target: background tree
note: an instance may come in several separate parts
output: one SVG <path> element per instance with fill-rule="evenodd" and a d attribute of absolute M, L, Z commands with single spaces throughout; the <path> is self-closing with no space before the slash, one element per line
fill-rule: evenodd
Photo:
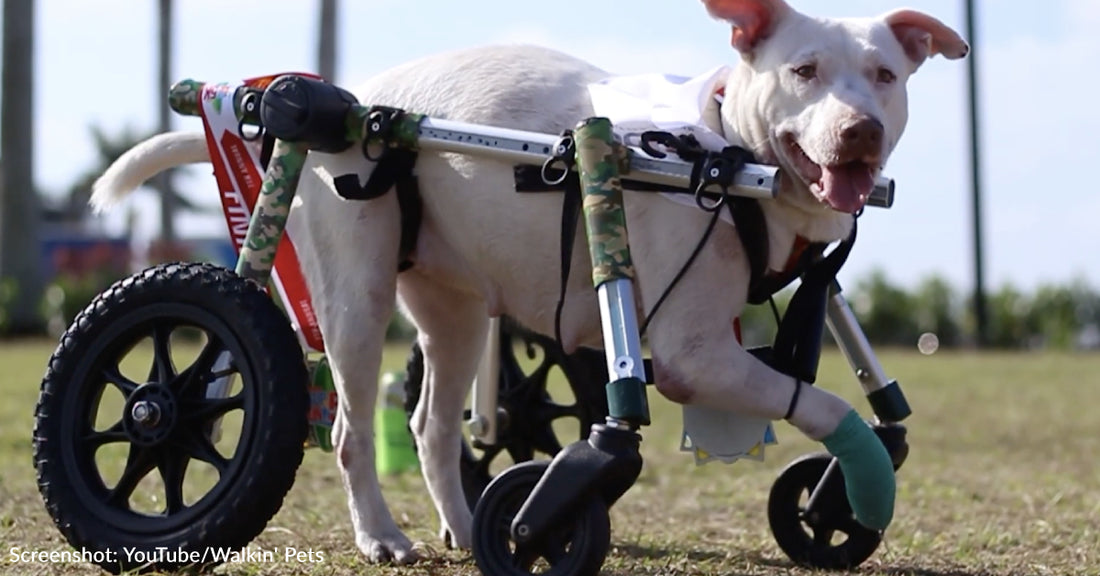
<path fill-rule="evenodd" d="M 3 319 L 6 331 L 12 333 L 31 333 L 41 330 L 42 321 L 37 312 L 43 282 L 40 261 L 40 204 L 34 188 L 33 122 L 34 50 L 34 0 L 3 0 L 3 31 L 0 118 L 0 150 L 3 154 L 0 181 L 0 282 L 5 284 L 9 299 Z"/>
<path fill-rule="evenodd" d="M 171 112 L 167 99 L 167 92 L 173 81 L 171 77 L 173 19 L 173 0 L 159 0 L 158 7 L 158 77 L 156 94 L 158 103 L 158 132 L 168 132 L 171 128 Z M 172 184 L 173 171 L 166 171 L 155 177 L 153 184 L 160 194 L 161 204 L 161 241 L 170 247 L 176 240 L 175 217 L 180 200 Z"/>
<path fill-rule="evenodd" d="M 961 328 L 958 320 L 961 311 L 954 291 L 946 280 L 938 276 L 931 276 L 920 283 L 913 297 L 913 313 L 916 327 L 921 333 L 930 332 L 936 335 L 940 346 L 952 347 L 958 345 L 961 339 Z"/>
<path fill-rule="evenodd" d="M 337 0 L 320 0 L 318 35 L 318 74 L 329 82 L 336 83 L 337 48 Z"/>
<path fill-rule="evenodd" d="M 1044 285 L 1038 289 L 1029 307 L 1028 313 L 1029 325 L 1043 344 L 1053 347 L 1066 349 L 1073 346 L 1078 334 L 1085 325 L 1088 312 L 1088 292 L 1079 285 Z"/>
<path fill-rule="evenodd" d="M 891 284 L 885 275 L 881 270 L 875 270 L 866 278 L 858 282 L 851 296 L 853 306 L 869 339 L 873 342 L 891 345 L 914 346 L 920 333 L 914 313 L 913 297 L 901 289 Z"/>

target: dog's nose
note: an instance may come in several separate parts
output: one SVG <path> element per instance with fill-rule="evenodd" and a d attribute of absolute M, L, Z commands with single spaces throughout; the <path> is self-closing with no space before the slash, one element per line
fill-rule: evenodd
<path fill-rule="evenodd" d="M 871 155 L 876 156 L 881 152 L 881 146 L 884 134 L 884 126 L 878 119 L 868 116 L 857 117 L 857 118 L 842 129 L 841 134 L 842 145 L 848 153 L 848 155 L 861 156 Z"/>

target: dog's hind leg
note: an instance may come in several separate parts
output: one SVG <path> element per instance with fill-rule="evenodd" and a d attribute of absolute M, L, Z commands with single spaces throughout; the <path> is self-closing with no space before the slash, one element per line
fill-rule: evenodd
<path fill-rule="evenodd" d="M 486 304 L 479 297 L 450 288 L 419 276 L 415 269 L 400 278 L 400 291 L 402 303 L 413 318 L 418 330 L 418 341 L 424 352 L 425 366 L 422 393 L 411 421 L 411 428 L 417 441 L 425 482 L 437 508 L 441 523 L 440 537 L 451 547 L 467 549 L 471 547 L 472 517 L 462 488 L 458 465 L 462 439 L 461 422 L 465 399 L 476 373 L 487 335 L 488 320 Z"/>
<path fill-rule="evenodd" d="M 305 170 L 296 208 L 304 233 L 292 233 L 313 299 L 340 402 L 333 428 L 333 442 L 347 498 L 357 546 L 373 562 L 391 561 L 401 564 L 416 560 L 412 544 L 396 524 L 382 496 L 375 465 L 374 422 L 380 367 L 386 330 L 395 308 L 397 264 L 400 222 L 396 198 L 392 192 L 366 202 L 341 200 L 328 186 L 330 176 L 361 172 L 365 164 L 358 151 L 323 157 L 324 169 Z"/>

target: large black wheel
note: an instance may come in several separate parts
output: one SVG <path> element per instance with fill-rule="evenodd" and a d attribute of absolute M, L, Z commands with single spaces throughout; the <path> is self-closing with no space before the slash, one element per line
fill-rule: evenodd
<path fill-rule="evenodd" d="M 510 321 L 501 322 L 500 375 L 498 398 L 498 441 L 492 445 L 463 443 L 460 459 L 460 468 L 464 492 L 472 511 L 480 496 L 493 477 L 493 464 L 505 462 L 505 456 L 515 464 L 532 460 L 538 454 L 553 456 L 563 448 L 553 429 L 554 421 L 564 418 L 574 418 L 578 424 L 577 439 L 587 439 L 593 423 L 603 423 L 608 411 L 604 386 L 608 380 L 604 351 L 583 348 L 570 355 L 563 354 L 554 339 L 524 330 Z M 418 344 L 414 343 L 407 362 L 406 411 L 410 419 L 420 398 L 424 375 L 423 354 Z M 549 375 L 556 368 L 560 369 L 568 382 L 574 399 L 569 405 L 556 402 L 547 389 Z M 520 342 L 524 347 L 527 359 L 540 361 L 534 369 L 526 374 L 514 352 Z"/>
<path fill-rule="evenodd" d="M 787 466 L 774 483 L 769 496 L 768 509 L 769 524 L 779 546 L 791 560 L 801 565 L 827 570 L 849 570 L 861 564 L 874 553 L 881 541 L 881 534 L 862 525 L 856 520 L 848 502 L 839 468 L 835 468 L 836 480 L 825 483 L 811 510 L 807 510 L 807 502 L 825 474 L 833 457 L 828 454 L 811 454 L 797 459 Z"/>
<path fill-rule="evenodd" d="M 473 518 L 474 535 L 473 554 L 478 567 L 483 574 L 495 576 L 525 576 L 535 574 L 551 576 L 594 576 L 598 573 L 610 548 L 610 522 L 607 506 L 598 498 L 589 499 L 573 517 L 573 521 L 539 540 L 522 544 L 512 541 L 510 524 L 549 466 L 549 461 L 533 461 L 512 466 L 492 480 L 476 506 Z"/>
<path fill-rule="evenodd" d="M 51 516 L 70 545 L 92 551 L 109 551 L 98 564 L 110 572 L 147 569 L 173 570 L 188 565 L 212 565 L 225 560 L 210 552 L 240 549 L 252 540 L 279 509 L 300 465 L 307 433 L 307 375 L 303 353 L 287 319 L 260 286 L 225 269 L 206 264 L 183 263 L 157 266 L 112 285 L 76 317 L 49 361 L 36 410 L 34 457 L 39 488 Z"/>

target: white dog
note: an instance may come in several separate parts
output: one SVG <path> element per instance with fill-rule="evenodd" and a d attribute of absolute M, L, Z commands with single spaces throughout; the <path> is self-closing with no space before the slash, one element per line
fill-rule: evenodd
<path fill-rule="evenodd" d="M 340 400 L 333 436 L 358 546 L 372 561 L 414 561 L 412 544 L 394 522 L 381 494 L 375 468 L 372 422 L 385 328 L 395 308 L 395 294 L 417 328 L 426 363 L 423 394 L 412 421 L 427 484 L 448 542 L 467 549 L 471 544 L 471 517 L 458 477 L 462 406 L 478 365 L 490 316 L 508 315 L 536 331 L 552 335 L 558 295 L 560 196 L 515 194 L 512 165 L 472 156 L 421 153 L 417 166 L 425 212 L 411 270 L 398 275 L 399 209 L 393 193 L 365 202 L 346 201 L 334 194 L 332 177 L 354 172 L 365 180 L 372 167 L 355 147 L 342 154 L 310 154 L 294 208 L 306 231 L 294 238 L 325 340 Z M 781 269 L 797 234 L 815 242 L 845 238 L 907 122 L 906 81 L 926 59 L 939 53 L 952 60 L 966 55 L 969 47 L 958 34 L 930 16 L 906 9 L 869 19 L 826 20 L 801 15 L 780 0 L 702 0 L 710 15 L 732 24 L 732 45 L 742 57 L 725 85 L 725 99 L 711 129 L 784 171 L 778 200 L 763 202 L 773 268 Z M 793 408 L 789 421 L 839 458 L 858 520 L 875 529 L 887 528 L 893 513 L 894 479 L 888 456 L 871 430 L 843 399 L 772 370 L 740 347 L 730 326 L 745 305 L 750 270 L 735 229 L 720 225 L 648 329 L 658 391 L 675 402 L 704 405 L 763 418 L 781 419 Z M 383 73 L 354 92 L 362 103 L 387 105 L 458 121 L 555 134 L 593 114 L 586 87 L 609 74 L 566 55 L 534 47 L 499 47 L 458 52 L 420 60 Z M 635 267 L 639 314 L 648 311 L 676 274 L 707 224 L 709 215 L 651 194 L 625 193 L 625 207 Z M 174 133 L 157 137 L 128 152 L 97 183 L 92 203 L 104 207 L 166 167 L 209 160 L 203 134 Z M 590 263 L 579 230 L 561 327 L 564 347 L 602 346 L 597 300 L 589 279 Z"/>

